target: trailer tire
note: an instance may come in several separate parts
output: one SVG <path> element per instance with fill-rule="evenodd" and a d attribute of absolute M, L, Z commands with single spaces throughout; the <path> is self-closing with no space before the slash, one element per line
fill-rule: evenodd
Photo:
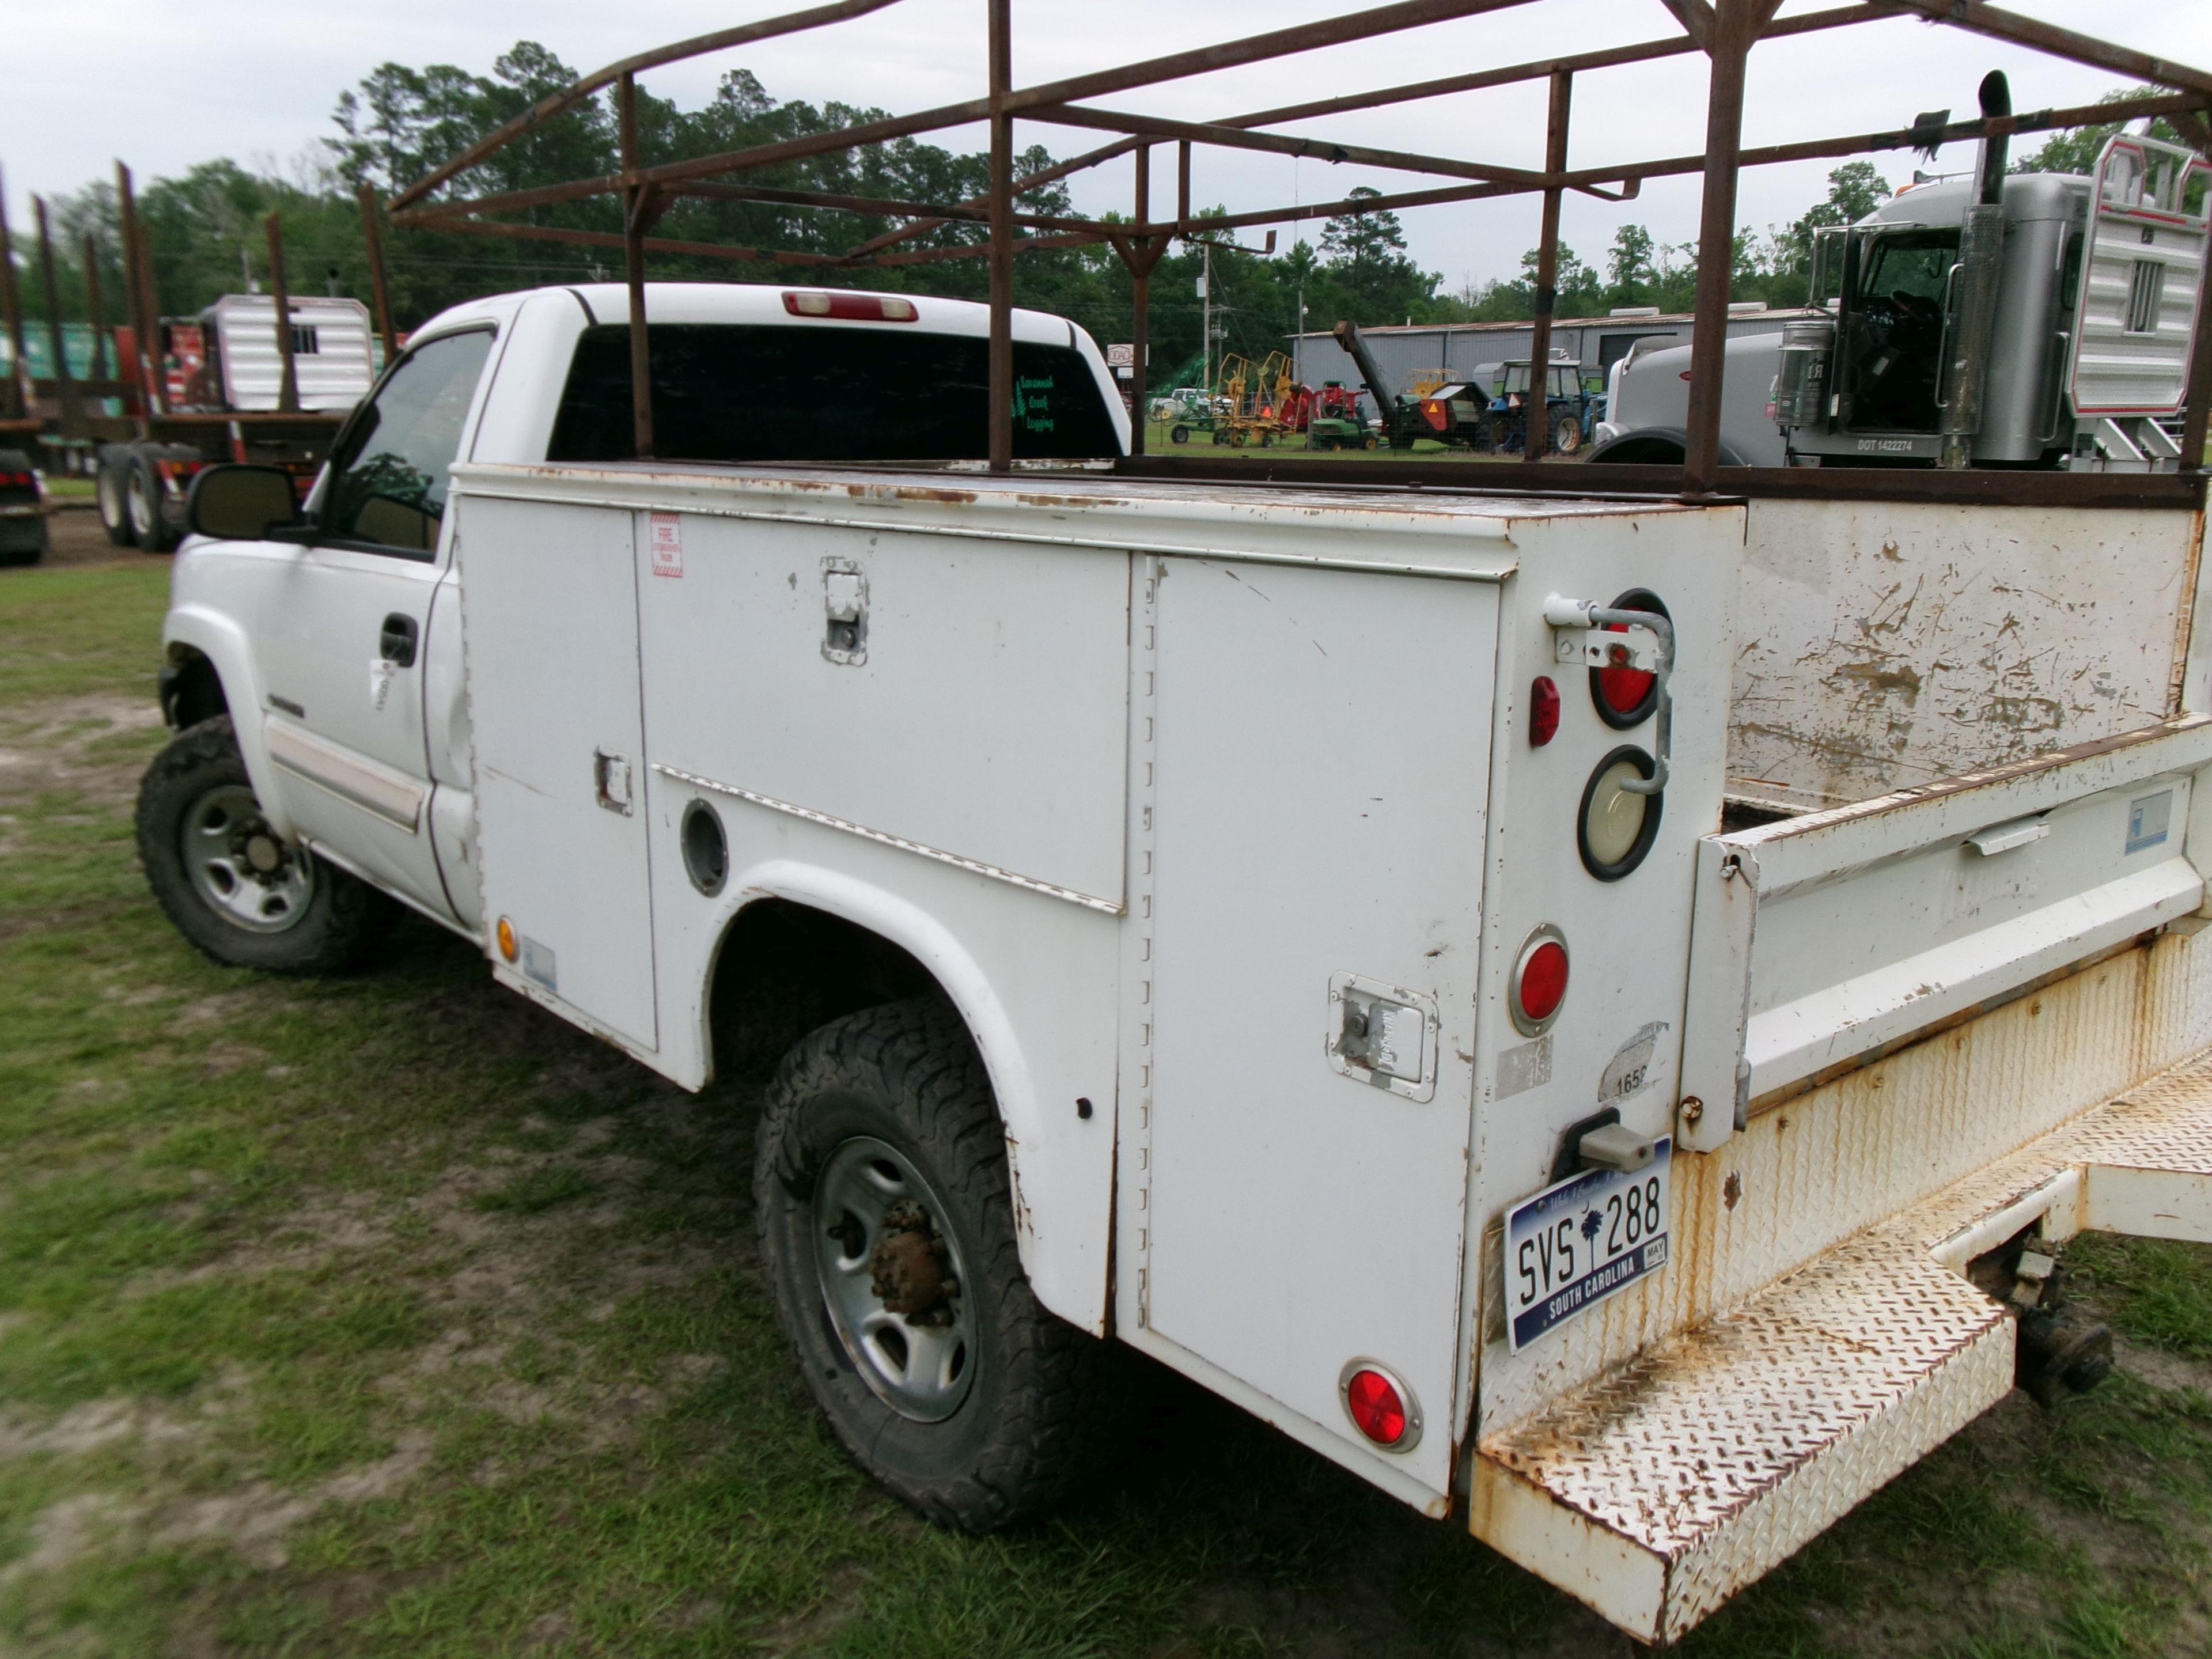
<path fill-rule="evenodd" d="M 106 445 L 99 451 L 95 479 L 95 492 L 99 514 L 106 539 L 114 546 L 126 548 L 137 545 L 137 538 L 131 526 L 127 498 L 127 477 L 135 459 L 132 450 L 122 445 Z"/>
<path fill-rule="evenodd" d="M 1190 437 L 1190 428 L 1187 424 L 1176 423 L 1170 428 L 1170 436 L 1172 442 L 1178 445 L 1188 444 Z"/>
<path fill-rule="evenodd" d="M 1562 416 L 1552 427 L 1550 447 L 1553 453 L 1565 456 L 1571 456 L 1579 452 L 1583 444 L 1584 434 L 1581 421 L 1576 416 Z"/>
<path fill-rule="evenodd" d="M 164 487 L 151 457 L 142 451 L 133 451 L 125 484 L 128 519 L 135 543 L 143 550 L 158 555 L 173 550 L 179 539 L 163 512 Z"/>
<path fill-rule="evenodd" d="M 335 974 L 355 963 L 390 919 L 390 901 L 366 883 L 297 848 L 284 848 L 263 824 L 257 837 L 258 804 L 228 715 L 211 717 L 178 733 L 153 761 L 142 780 L 134 820 L 138 849 L 154 896 L 180 934 L 210 959 L 227 965 L 304 975 Z M 253 875 L 253 855 L 264 852 L 258 841 L 276 848 L 279 860 L 265 881 Z"/>
<path fill-rule="evenodd" d="M 968 1533 L 995 1530 L 1033 1517 L 1057 1504 L 1091 1468 L 1108 1398 L 1106 1346 L 1054 1317 L 1036 1301 L 1019 1262 L 1002 1124 L 981 1060 L 957 1013 L 934 995 L 878 1006 L 833 1021 L 804 1039 L 787 1054 L 767 1092 L 755 1159 L 754 1188 L 760 1244 L 780 1322 L 811 1392 L 854 1461 L 884 1488 L 932 1522 Z M 917 1236 L 956 1287 L 922 1306 L 890 1309 L 878 1291 L 887 1249 Z"/>

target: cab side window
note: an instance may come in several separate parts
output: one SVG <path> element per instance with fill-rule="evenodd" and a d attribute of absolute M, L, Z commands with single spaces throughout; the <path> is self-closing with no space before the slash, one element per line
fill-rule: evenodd
<path fill-rule="evenodd" d="M 464 424 L 492 343 L 492 332 L 481 329 L 428 341 L 401 359 L 347 435 L 343 452 L 334 459 L 319 529 L 331 540 L 368 544 L 416 555 L 434 551 Z"/>

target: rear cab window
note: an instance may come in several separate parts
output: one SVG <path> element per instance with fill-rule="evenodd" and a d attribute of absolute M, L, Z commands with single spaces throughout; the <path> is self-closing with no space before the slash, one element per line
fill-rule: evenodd
<path fill-rule="evenodd" d="M 933 461 L 985 459 L 988 453 L 988 368 L 985 338 L 902 330 L 749 324 L 653 323 L 648 331 L 653 375 L 654 448 L 661 459 L 719 461 Z M 1016 341 L 1013 453 L 1018 459 L 1090 459 L 1118 456 L 1121 445 L 1090 362 L 1076 348 Z M 627 324 L 587 326 L 577 343 L 548 449 L 548 461 L 581 463 L 635 459 Z"/>

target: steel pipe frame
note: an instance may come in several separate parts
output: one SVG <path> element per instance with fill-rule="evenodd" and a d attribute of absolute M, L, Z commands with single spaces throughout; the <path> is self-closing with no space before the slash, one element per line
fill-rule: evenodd
<path fill-rule="evenodd" d="M 1318 217 L 1333 217 L 1359 210 L 1392 210 L 1531 193 L 1551 186 L 1549 179 L 1537 185 L 1447 186 L 1431 190 L 1183 218 L 1170 227 L 1176 232 L 1231 229 Z M 2041 111 L 2008 118 L 1953 123 L 1941 130 L 1943 143 L 1979 138 L 1988 132 L 2028 133 L 2172 113 L 2203 106 L 2196 95 L 2176 94 Z M 1910 129 L 1757 148 L 1740 152 L 1739 167 L 1745 167 L 1915 148 L 1920 142 Z M 1577 190 L 1610 181 L 1637 186 L 1649 179 L 1701 173 L 1707 162 L 1703 155 L 1567 172 L 1555 181 L 1560 188 Z"/>
<path fill-rule="evenodd" d="M 1192 215 L 1182 184 L 1177 217 L 1137 225 L 1016 213 L 1016 222 L 1070 228 L 1077 235 L 1036 239 L 1030 246 L 1048 248 L 1094 244 L 1141 232 L 1178 235 L 1340 216 L 1362 210 L 1393 210 L 1536 193 L 1553 185 L 1552 175 L 1536 174 L 1529 184 L 1480 184 L 1287 205 L 1219 215 Z M 2016 135 L 2200 110 L 2203 104 L 2192 94 L 2172 94 L 2033 112 L 2009 118 L 1951 123 L 1940 131 L 1942 143 L 1977 139 L 1991 131 Z M 621 246 L 622 237 L 611 234 L 509 223 L 462 216 L 471 203 L 413 210 L 395 218 L 411 228 L 511 236 L 587 246 Z M 1738 161 L 1744 167 L 1916 148 L 1923 140 L 1910 128 L 1746 149 Z M 1705 168 L 1703 155 L 1566 172 L 1556 176 L 1557 188 L 1581 191 L 1611 182 L 1636 186 L 1649 179 L 1692 174 Z M 756 249 L 729 250 L 725 245 L 648 240 L 648 250 L 753 260 L 773 258 L 815 267 L 867 268 L 895 262 L 868 254 L 826 255 Z M 972 204 L 927 205 L 928 212 L 973 217 Z M 975 256 L 978 249 L 931 250 L 932 259 Z M 762 191 L 763 199 L 818 193 Z M 840 201 L 826 196 L 808 204 L 839 210 Z M 1018 191 L 1030 180 L 1017 179 Z"/>
<path fill-rule="evenodd" d="M 1562 189 L 1588 192 L 1613 183 L 1634 188 L 1646 179 L 1703 172 L 1706 160 L 1703 155 L 1526 176 L 1526 183 L 1504 182 L 1386 194 L 1364 201 L 1369 210 L 1389 210 Z M 2190 94 L 2172 94 L 2033 112 L 1987 123 L 1978 119 L 1949 124 L 1941 131 L 1943 143 L 1978 138 L 1990 131 L 2021 134 L 2155 116 L 2185 115 L 2203 109 L 2205 101 Z M 663 193 L 779 201 L 854 212 L 891 212 L 901 209 L 940 216 L 939 222 L 988 217 L 972 203 L 927 204 L 694 182 Z M 584 183 L 592 194 L 619 191 L 624 174 L 412 210 L 392 215 L 392 222 L 416 228 L 453 229 L 458 217 L 574 198 Z M 1924 140 L 1905 129 L 1757 148 L 1741 152 L 1740 166 L 1752 167 L 1913 148 Z M 1337 216 L 1358 210 L 1364 203 L 1346 198 L 1214 216 L 1191 216 L 1183 201 L 1176 218 L 1156 223 L 1175 234 Z M 916 224 L 888 234 L 845 256 L 802 256 L 810 263 L 871 263 L 869 253 L 933 227 Z M 1018 214 L 1016 222 L 1092 233 L 1092 240 L 1104 240 L 1121 228 L 1099 221 Z M 1097 162 L 1079 157 L 1016 181 L 1017 190 L 1032 187 Z M 1118 155 L 1137 148 L 1139 139 L 1105 148 Z M 494 221 L 480 228 L 504 234 Z"/>
<path fill-rule="evenodd" d="M 529 128 L 616 80 L 624 129 L 620 175 L 447 205 L 438 220 L 619 191 L 625 201 L 623 240 L 632 291 L 633 382 L 643 453 L 649 453 L 649 386 L 642 311 L 644 231 L 665 207 L 660 191 L 723 174 L 987 119 L 990 122 L 991 465 L 1011 466 L 1012 122 L 1017 116 L 1180 140 L 1184 183 L 1175 233 L 1311 216 L 1303 205 L 1288 214 L 1217 216 L 1194 222 L 1188 210 L 1188 160 L 1192 142 L 1453 173 L 1484 180 L 1471 187 L 1340 204 L 1350 212 L 1541 191 L 1547 197 L 1547 233 L 1540 250 L 1540 290 L 1560 191 L 1618 181 L 1625 196 L 1647 178 L 1696 171 L 1705 174 L 1686 494 L 1710 493 L 1717 464 L 1723 327 L 1732 273 L 1735 183 L 1742 167 L 1906 147 L 1909 133 L 1741 149 L 1742 94 L 1751 48 L 1765 38 L 1911 14 L 2187 91 L 2171 111 L 2136 108 L 2166 101 L 2143 98 L 2064 113 L 2107 120 L 2149 112 L 2176 112 L 2212 133 L 2212 75 L 2005 12 L 1980 0 L 1870 0 L 1856 14 L 1773 22 L 1781 0 L 1663 0 L 1683 25 L 1688 40 L 1613 49 L 1608 62 L 1632 62 L 1702 48 L 1711 61 L 1706 151 L 1700 156 L 1571 174 L 1565 169 L 1565 77 L 1556 59 L 1546 169 L 1541 174 L 1250 132 L 1231 124 L 1182 123 L 1069 106 L 1076 100 L 1527 3 L 1530 0 L 1412 0 L 1017 91 L 1012 85 L 1008 0 L 990 0 L 992 76 L 987 99 L 653 168 L 641 167 L 635 136 L 635 70 L 774 33 L 793 33 L 878 9 L 890 0 L 853 0 L 649 52 L 578 82 L 403 191 L 393 208 L 403 209 Z M 2042 116 L 1953 125 L 1944 139 L 2089 124 Z M 1397 100 L 1386 92 L 1261 113 L 1251 125 Z M 911 228 L 877 239 L 840 263 L 869 265 Z M 1468 76 L 1395 90 L 1416 97 L 1467 88 Z M 1138 147 L 1125 137 L 1057 176 Z M 470 228 L 508 235 L 536 228 L 476 223 Z M 1062 243 L 1103 240 L 1094 232 L 1036 240 Z M 1531 406 L 1545 365 L 1532 360 Z M 434 215 L 408 212 L 404 222 L 428 222 Z M 969 216 L 939 210 L 938 222 Z M 2202 436 L 2203 410 L 2190 424 Z"/>
<path fill-rule="evenodd" d="M 1528 0 L 1401 0 L 1393 4 L 1005 94 L 1001 107 L 1017 117 L 1048 106 L 1532 3 Z M 2003 12 L 1978 0 L 1879 0 L 1777 23 L 1760 0 L 1766 18 L 1755 38 L 1768 39 L 1913 15 L 1990 34 L 2057 55 L 2203 93 L 2191 106 L 2212 103 L 2212 75 Z M 439 204 L 443 211 L 489 211 L 711 176 L 989 118 L 993 100 L 987 98 L 767 146 L 468 203 Z M 393 222 L 413 221 L 412 204 L 435 186 L 481 161 L 536 125 L 629 74 L 774 35 L 805 31 L 882 9 L 892 0 L 848 1 L 702 37 L 623 60 L 553 95 L 393 198 Z M 1694 39 L 1640 45 L 1233 118 L 1218 127 L 1259 125 L 1549 76 L 1558 69 L 1604 66 L 1698 50 Z M 1662 165 L 1601 170 L 1564 187 L 1672 170 Z M 1081 165 L 1096 165 L 1134 148 L 1133 143 L 1109 146 Z M 1527 188 L 1553 189 L 1561 181 L 1531 175 Z M 1059 178 L 1079 167 L 1072 162 L 1046 172 Z"/>

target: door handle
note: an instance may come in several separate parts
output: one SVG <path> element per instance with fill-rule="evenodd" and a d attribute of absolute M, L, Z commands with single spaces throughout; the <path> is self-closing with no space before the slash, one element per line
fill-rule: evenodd
<path fill-rule="evenodd" d="M 418 638 L 418 625 L 413 617 L 393 612 L 384 618 L 380 636 L 380 657 L 402 669 L 410 667 L 416 663 Z"/>

